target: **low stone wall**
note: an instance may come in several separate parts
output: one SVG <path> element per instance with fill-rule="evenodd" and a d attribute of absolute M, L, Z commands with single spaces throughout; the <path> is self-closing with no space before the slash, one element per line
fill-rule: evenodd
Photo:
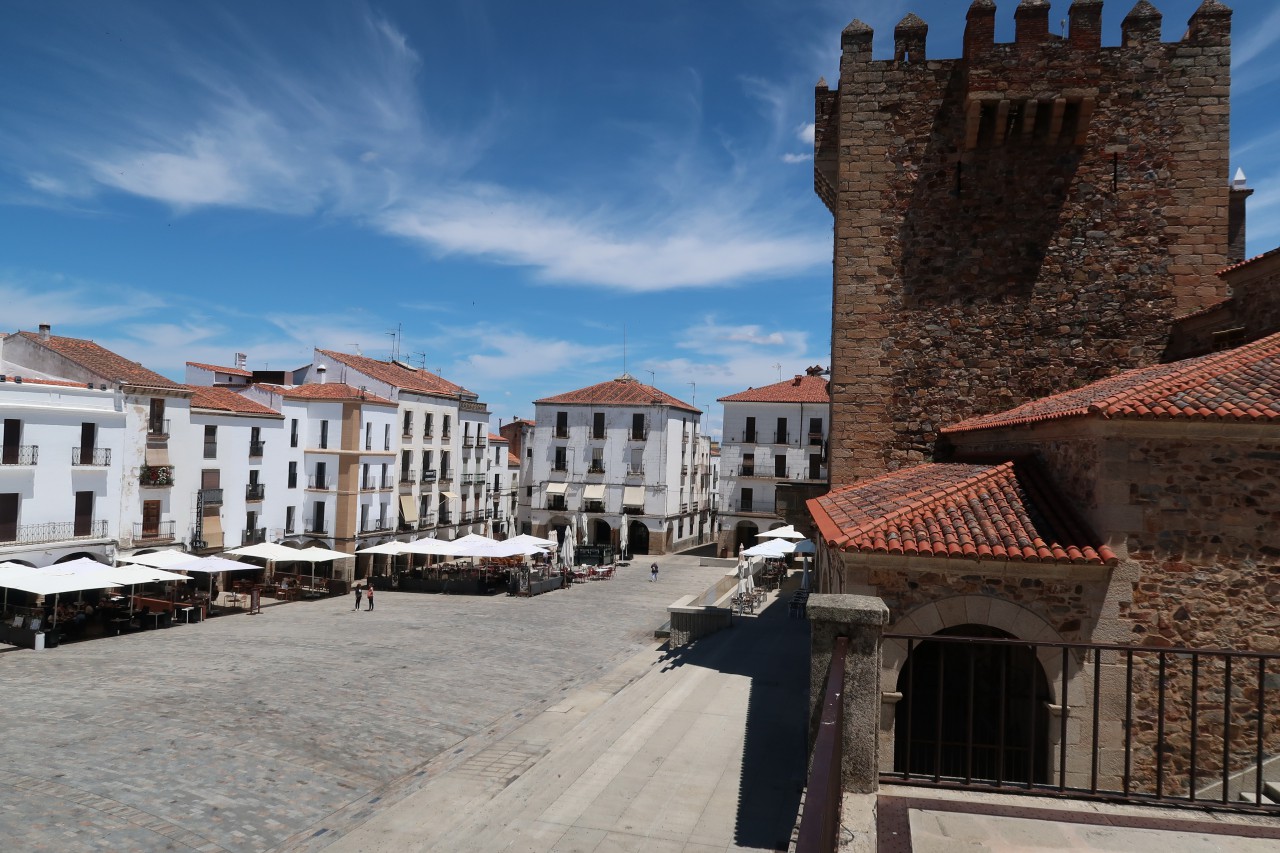
<path fill-rule="evenodd" d="M 700 595 L 687 595 L 669 605 L 670 631 L 668 644 L 673 647 L 685 645 L 730 626 L 732 622 L 732 613 L 728 604 L 737 587 L 736 561 L 731 561 L 735 568 L 726 574 Z"/>

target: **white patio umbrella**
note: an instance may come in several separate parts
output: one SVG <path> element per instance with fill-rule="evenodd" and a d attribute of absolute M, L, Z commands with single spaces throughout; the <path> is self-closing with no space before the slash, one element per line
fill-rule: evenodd
<path fill-rule="evenodd" d="M 274 578 L 275 570 L 274 563 L 278 561 L 288 561 L 296 559 L 295 555 L 299 552 L 299 549 L 288 547 L 277 543 L 263 542 L 230 550 L 223 553 L 239 556 L 247 556 L 267 560 L 268 575 Z"/>
<path fill-rule="evenodd" d="M 773 538 L 777 538 L 793 540 L 801 540 L 806 538 L 803 534 L 795 530 L 793 526 L 789 525 L 763 532 L 757 535 L 757 539 Z"/>
<path fill-rule="evenodd" d="M 810 582 L 809 571 L 809 564 L 812 555 L 816 554 L 816 545 L 811 541 L 807 540 L 797 544 L 793 553 L 802 555 L 803 559 L 803 564 L 802 589 L 808 590 Z"/>
<path fill-rule="evenodd" d="M 619 530 L 619 550 L 621 559 L 627 560 L 627 550 L 629 543 L 629 524 L 625 515 L 621 518 Z"/>
<path fill-rule="evenodd" d="M 552 539 L 546 539 L 527 534 L 521 534 L 504 541 L 515 543 L 525 543 L 550 547 L 555 547 L 558 543 Z"/>
<path fill-rule="evenodd" d="M 121 557 L 120 561 L 132 564 L 157 568 L 168 568 L 183 562 L 188 562 L 195 556 L 185 552 L 174 550 L 163 550 L 147 553 Z"/>
<path fill-rule="evenodd" d="M 225 572 L 258 570 L 262 567 L 253 564 L 229 560 L 219 556 L 210 556 L 201 558 L 193 558 L 186 562 L 175 565 L 170 568 L 176 571 L 202 573 L 210 575 L 208 588 L 210 596 L 212 596 L 212 575 Z"/>
<path fill-rule="evenodd" d="M 4 609 L 7 610 L 7 594 L 9 587 L 5 580 L 18 578 L 25 574 L 36 571 L 33 567 L 22 564 L 8 562 L 0 563 L 0 585 L 4 590 Z"/>
<path fill-rule="evenodd" d="M 180 574 L 162 569 L 143 565 L 137 565 L 130 562 L 110 568 L 111 575 L 120 582 L 120 586 L 130 586 L 130 611 L 132 615 L 134 600 L 133 588 L 138 584 L 162 581 L 186 581 L 191 579 L 186 575 Z M 183 554 L 185 558 L 189 559 L 190 555 Z M 163 553 L 179 553 L 177 552 L 159 552 Z"/>
<path fill-rule="evenodd" d="M 407 543 L 396 541 L 393 541 L 356 550 L 355 554 L 379 554 L 396 556 L 405 553 L 409 553 L 408 548 L 411 543 Z"/>
<path fill-rule="evenodd" d="M 308 561 L 312 567 L 312 586 L 314 587 L 315 574 L 314 570 L 316 562 L 329 561 L 352 557 L 352 554 L 314 546 L 296 551 L 293 559 Z"/>
<path fill-rule="evenodd" d="M 56 625 L 56 604 L 61 593 L 110 588 L 122 585 L 109 574 L 112 567 L 87 558 L 78 559 L 38 569 L 31 569 L 28 573 L 9 572 L 5 578 L 6 587 L 45 596 L 55 595 L 55 615 L 53 624 Z"/>
<path fill-rule="evenodd" d="M 789 541 L 781 539 L 775 539 L 761 543 L 743 551 L 741 556 L 748 557 L 779 557 L 788 555 L 795 549 L 795 544 Z"/>

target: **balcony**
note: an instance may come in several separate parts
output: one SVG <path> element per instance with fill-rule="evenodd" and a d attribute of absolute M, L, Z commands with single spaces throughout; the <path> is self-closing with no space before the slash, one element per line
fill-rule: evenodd
<path fill-rule="evenodd" d="M 173 466 L 142 466 L 140 473 L 140 485 L 144 487 L 157 488 L 172 487 L 174 483 L 174 471 Z"/>
<path fill-rule="evenodd" d="M 159 418 L 157 419 L 149 419 L 147 432 L 148 436 L 160 438 L 167 438 L 170 433 L 170 419 Z"/>
<path fill-rule="evenodd" d="M 106 520 L 86 522 L 52 522 L 11 527 L 12 535 L 0 531 L 0 543 L 9 544 L 40 544 L 79 539 L 91 539 L 106 538 L 108 533 Z"/>
<path fill-rule="evenodd" d="M 787 468 L 779 469 L 775 468 L 774 475 L 773 473 L 774 479 L 778 479 L 782 480 L 789 479 L 789 473 Z"/>
<path fill-rule="evenodd" d="M 427 483 L 436 481 L 438 477 L 438 472 L 434 469 L 426 469 L 422 471 L 420 482 Z"/>
<path fill-rule="evenodd" d="M 405 427 L 402 431 L 402 439 L 407 441 L 411 441 L 413 437 L 413 433 L 412 426 L 410 425 Z"/>
<path fill-rule="evenodd" d="M 147 542 L 172 541 L 175 537 L 175 521 L 170 520 L 149 524 L 143 522 L 133 523 L 133 538 L 135 542 Z"/>
<path fill-rule="evenodd" d="M 587 470 L 587 474 L 605 474 L 605 467 L 603 462 L 599 462 L 593 461 L 589 466 Z"/>
<path fill-rule="evenodd" d="M 451 437 L 451 432 L 448 430 L 444 430 L 441 435 L 442 441 L 446 442 L 450 441 Z"/>
<path fill-rule="evenodd" d="M 746 466 L 744 465 L 735 470 L 738 477 L 749 478 L 753 478 L 759 476 L 764 477 L 763 473 L 758 475 L 754 466 Z"/>
<path fill-rule="evenodd" d="M 644 471 L 642 465 L 628 465 L 625 472 L 627 477 L 643 477 Z"/>
<path fill-rule="evenodd" d="M 27 466 L 36 465 L 38 460 L 38 446 L 6 445 L 0 451 L 0 465 L 11 466 Z"/>
<path fill-rule="evenodd" d="M 402 468 L 399 475 L 399 482 L 402 484 L 411 484 L 417 481 L 418 478 L 416 469 L 406 469 Z"/>
<path fill-rule="evenodd" d="M 434 434 L 432 429 L 429 425 L 423 430 L 422 437 L 425 442 L 432 439 Z"/>
<path fill-rule="evenodd" d="M 551 497 L 547 499 L 546 509 L 553 511 L 566 511 L 567 507 L 563 497 Z"/>
<path fill-rule="evenodd" d="M 823 443 L 823 433 L 819 432 L 810 432 L 807 437 L 809 446 L 821 446 Z"/>
<path fill-rule="evenodd" d="M 315 536 L 328 536 L 323 521 L 313 520 L 313 521 L 305 532 L 306 535 Z"/>
<path fill-rule="evenodd" d="M 442 469 L 439 475 L 439 480 L 443 482 L 451 482 L 454 478 L 454 470 L 449 468 Z"/>
<path fill-rule="evenodd" d="M 730 514 L 751 514 L 774 515 L 773 507 L 762 501 L 749 501 L 740 500 L 729 502 L 726 512 Z"/>
<path fill-rule="evenodd" d="M 209 488 L 199 490 L 199 498 L 203 506 L 217 506 L 223 504 L 223 490 L 220 488 Z"/>
<path fill-rule="evenodd" d="M 252 458 L 259 458 L 263 456 L 264 452 L 265 442 L 261 441 L 251 441 L 249 447 L 249 456 Z"/>
<path fill-rule="evenodd" d="M 481 436 L 477 436 L 476 443 L 476 447 L 479 449 L 484 449 L 488 444 L 487 437 Z"/>
<path fill-rule="evenodd" d="M 91 466 L 104 467 L 111 465 L 111 448 L 85 448 L 75 447 L 73 449 L 72 466 Z"/>
<path fill-rule="evenodd" d="M 381 490 L 392 490 L 395 486 L 395 477 L 388 475 L 382 478 L 380 486 Z"/>
<path fill-rule="evenodd" d="M 569 432 L 568 427 L 562 427 L 556 426 L 553 431 L 553 438 L 558 439 L 569 439 Z"/>
<path fill-rule="evenodd" d="M 439 525 L 451 525 L 453 522 L 453 517 L 451 513 L 443 511 L 439 514 Z"/>
<path fill-rule="evenodd" d="M 469 434 L 465 434 L 462 443 L 462 447 L 470 447 L 474 446 L 474 438 Z"/>
<path fill-rule="evenodd" d="M 265 492 L 265 484 L 261 483 L 248 483 L 246 489 L 245 500 L 255 502 L 264 500 Z"/>
<path fill-rule="evenodd" d="M 786 431 L 777 431 L 774 435 L 774 444 L 778 444 L 785 445 L 789 443 L 789 433 Z"/>
<path fill-rule="evenodd" d="M 643 428 L 645 429 L 637 430 L 633 429 L 628 431 L 628 441 L 642 442 L 647 440 L 648 436 L 648 428 Z"/>
<path fill-rule="evenodd" d="M 418 529 L 420 530 L 429 528 L 435 525 L 435 513 L 420 513 L 418 523 Z"/>
<path fill-rule="evenodd" d="M 361 532 L 365 534 L 376 533 L 390 530 L 387 520 L 383 518 L 366 521 L 361 526 Z"/>
<path fill-rule="evenodd" d="M 753 444 L 757 443 L 758 434 L 754 431 L 748 431 L 743 434 L 739 443 L 749 444 Z M 730 440 L 730 443 L 737 442 L 738 440 L 736 437 Z"/>
<path fill-rule="evenodd" d="M 244 531 L 242 538 L 242 546 L 266 543 L 266 527 L 259 528 L 251 528 Z"/>
<path fill-rule="evenodd" d="M 333 480 L 327 476 L 321 476 L 311 475 L 308 479 L 308 484 L 307 489 L 312 490 L 327 491 L 333 489 Z"/>
<path fill-rule="evenodd" d="M 567 462 L 558 462 L 553 464 L 551 470 L 554 472 L 563 473 L 567 473 Z"/>
<path fill-rule="evenodd" d="M 605 506 L 603 502 L 593 500 L 591 501 L 587 501 L 584 506 L 584 511 L 588 513 L 605 513 Z"/>

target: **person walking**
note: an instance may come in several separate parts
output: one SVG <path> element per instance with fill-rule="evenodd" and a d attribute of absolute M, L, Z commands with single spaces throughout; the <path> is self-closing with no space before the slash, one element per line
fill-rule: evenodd
<path fill-rule="evenodd" d="M 367 610 L 371 612 L 374 608 L 374 591 L 372 585 L 367 583 L 366 588 Z"/>
<path fill-rule="evenodd" d="M 658 565 L 655 560 L 651 565 L 650 570 L 651 578 L 651 582 L 657 582 L 659 570 Z"/>
<path fill-rule="evenodd" d="M 357 585 L 353 585 L 354 593 L 355 597 L 353 610 L 359 610 L 361 602 L 362 592 L 361 588 Z"/>

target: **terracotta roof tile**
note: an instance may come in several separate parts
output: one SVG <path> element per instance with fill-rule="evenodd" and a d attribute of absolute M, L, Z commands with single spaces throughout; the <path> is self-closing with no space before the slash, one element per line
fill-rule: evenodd
<path fill-rule="evenodd" d="M 4 378 L 0 384 L 11 385 L 34 385 L 92 389 L 96 387 L 93 383 L 35 378 L 28 377 L 13 373 L 6 374 L 0 373 Z M 16 381 L 21 378 L 21 382 Z"/>
<path fill-rule="evenodd" d="M 247 377 L 252 377 L 252 372 L 238 368 L 214 365 L 210 364 L 187 361 L 187 365 L 211 371 L 233 375 Z"/>
<path fill-rule="evenodd" d="M 288 386 L 260 383 L 260 387 L 273 391 L 288 399 L 299 399 L 323 401 L 336 401 L 357 400 L 380 405 L 396 406 L 394 402 L 378 395 L 341 383 L 323 383 Z"/>
<path fill-rule="evenodd" d="M 514 453 L 508 452 L 507 457 L 508 455 L 507 463 L 508 461 L 508 466 L 513 466 L 519 468 L 521 463 L 519 458 Z"/>
<path fill-rule="evenodd" d="M 501 443 L 505 444 L 508 443 L 508 439 L 500 435 L 491 432 L 487 434 L 488 441 L 491 443 Z"/>
<path fill-rule="evenodd" d="M 807 502 L 824 540 L 831 546 L 846 551 L 972 559 L 1001 559 L 1046 563 L 1113 564 L 1118 560 L 1110 548 L 1102 544 L 1057 496 L 1035 464 L 1006 462 L 996 465 L 932 463 L 901 470 L 845 487 Z"/>
<path fill-rule="evenodd" d="M 1087 415 L 1106 418 L 1181 419 L 1260 422 L 1280 422 L 1280 333 L 1237 348 L 1186 360 L 1128 371 L 1071 391 L 1035 400 L 1006 412 L 972 418 L 941 430 L 948 434 Z"/>
<path fill-rule="evenodd" d="M 652 386 L 642 383 L 627 374 L 615 379 L 554 396 L 536 400 L 535 404 L 619 405 L 641 406 L 664 405 L 698 414 L 700 410 Z"/>
<path fill-rule="evenodd" d="M 718 402 L 767 402 L 790 403 L 829 403 L 829 382 L 824 376 L 798 375 L 792 379 L 758 388 L 754 388 L 719 398 Z"/>
<path fill-rule="evenodd" d="M 455 397 L 459 394 L 475 397 L 473 393 L 462 387 L 426 370 L 405 366 L 399 363 L 374 359 L 363 356 L 324 350 L 317 350 L 321 355 L 359 371 L 372 378 L 397 388 L 410 391 L 440 396 Z"/>
<path fill-rule="evenodd" d="M 48 348 L 83 368 L 109 381 L 149 387 L 180 389 L 180 384 L 168 379 L 89 340 L 50 335 L 48 339 L 44 339 L 37 333 L 24 331 L 17 334 L 38 345 Z"/>
<path fill-rule="evenodd" d="M 1280 246 L 1267 252 L 1229 266 L 1218 271 L 1216 275 L 1221 276 L 1239 269 L 1253 264 L 1264 259 L 1277 255 L 1280 251 Z"/>
<path fill-rule="evenodd" d="M 199 386 L 185 386 L 194 393 L 191 402 L 192 408 L 208 409 L 240 414 L 268 415 L 282 417 L 282 415 L 269 407 L 261 404 L 229 389 L 221 387 Z"/>

